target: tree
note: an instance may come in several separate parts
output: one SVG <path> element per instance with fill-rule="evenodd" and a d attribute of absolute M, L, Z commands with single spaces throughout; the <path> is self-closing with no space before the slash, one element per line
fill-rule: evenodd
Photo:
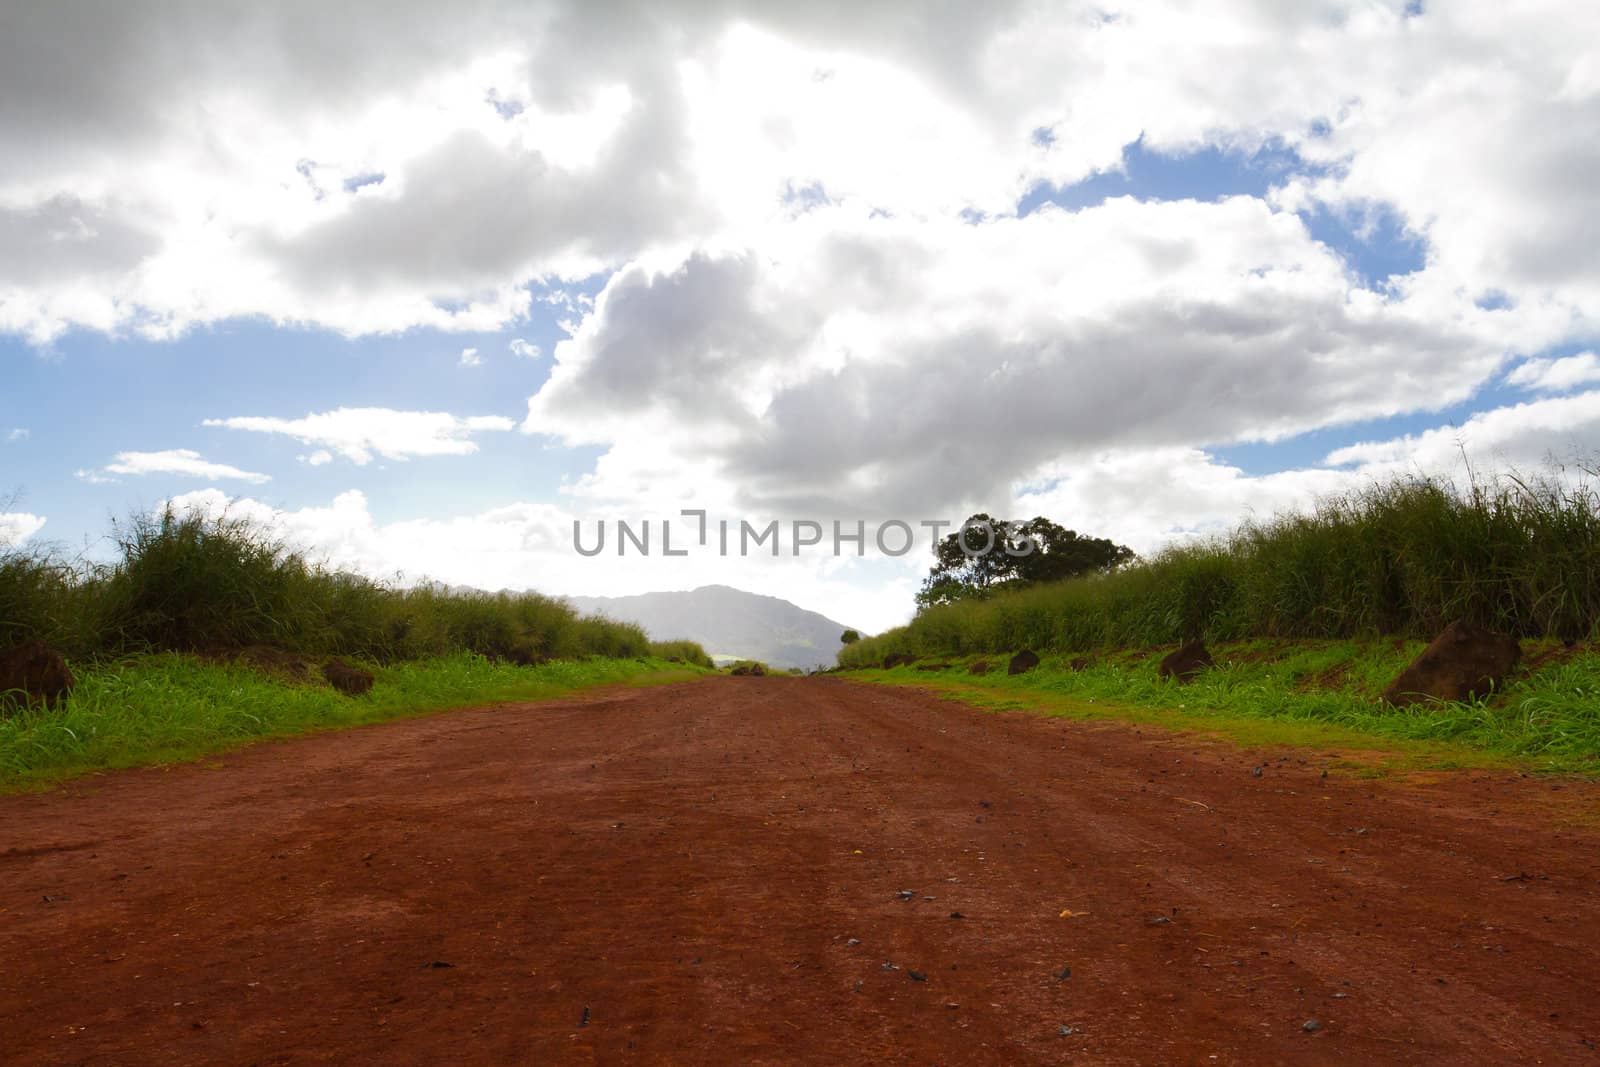
<path fill-rule="evenodd" d="M 1038 583 L 1113 571 L 1136 558 L 1132 550 L 1106 539 L 1084 536 L 1040 516 L 1024 522 L 992 518 L 983 512 L 971 516 L 958 531 L 940 540 L 935 547 L 935 563 L 917 596 L 919 608 L 966 599 L 982 599 L 999 589 L 1019 588 Z"/>
<path fill-rule="evenodd" d="M 861 640 L 861 635 L 856 629 L 846 629 L 841 635 L 840 640 L 843 645 L 849 645 L 857 642 Z"/>

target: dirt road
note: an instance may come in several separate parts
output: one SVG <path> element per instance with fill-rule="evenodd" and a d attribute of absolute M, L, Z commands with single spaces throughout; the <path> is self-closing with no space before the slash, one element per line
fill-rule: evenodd
<path fill-rule="evenodd" d="M 1323 772 L 1329 753 L 1244 751 L 1189 738 L 974 710 L 918 694 L 825 679 L 720 679 L 462 712 L 251 748 L 210 765 L 105 775 L 47 795 L 0 798 L 0 1063 L 39 1063 L 1039 1063 L 1600 1063 L 1600 835 L 1594 786 L 1478 772 L 1405 785 Z"/>

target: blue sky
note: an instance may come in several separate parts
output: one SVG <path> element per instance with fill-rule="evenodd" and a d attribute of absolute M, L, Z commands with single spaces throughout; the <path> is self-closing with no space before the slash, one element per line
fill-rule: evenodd
<path fill-rule="evenodd" d="M 852 22 L 662 5 L 616 22 L 543 19 L 564 5 L 496 6 L 398 35 L 381 8 L 357 4 L 312 40 L 284 13 L 281 54 L 212 13 L 114 13 L 92 31 L 46 9 L 26 13 L 0 52 L 0 133 L 14 148 L 0 166 L 0 537 L 105 555 L 109 518 L 163 503 L 251 515 L 335 566 L 581 595 L 722 582 L 783 596 L 873 630 L 905 618 L 925 559 L 800 556 L 583 561 L 570 550 L 570 523 L 667 518 L 690 506 L 736 520 L 955 520 L 974 510 L 1036 514 L 1149 551 L 1374 480 L 1423 472 L 1459 477 L 1462 446 L 1481 473 L 1600 456 L 1600 270 L 1592 254 L 1592 145 L 1600 134 L 1600 34 L 1487 4 L 1418 11 L 1396 2 L 1271 14 L 1227 4 L 1202 20 L 1180 4 L 1105 12 L 1067 3 L 1014 3 L 934 17 L 886 5 Z M 66 41 L 84 58 L 75 81 L 32 59 Z"/>

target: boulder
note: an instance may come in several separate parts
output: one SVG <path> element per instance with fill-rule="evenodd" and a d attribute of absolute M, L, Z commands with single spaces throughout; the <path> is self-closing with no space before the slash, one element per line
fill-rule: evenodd
<path fill-rule="evenodd" d="M 32 640 L 0 653 L 0 712 L 14 704 L 58 706 L 74 686 L 74 679 L 61 654 L 40 640 Z"/>
<path fill-rule="evenodd" d="M 915 657 L 907 653 L 895 653 L 885 657 L 883 664 L 883 669 L 887 670 L 901 666 L 910 665 L 915 662 Z"/>
<path fill-rule="evenodd" d="M 1158 668 L 1158 675 L 1164 679 L 1173 678 L 1180 682 L 1190 682 L 1203 671 L 1214 666 L 1214 662 L 1203 641 L 1196 639 L 1185 644 L 1175 651 L 1163 658 Z"/>
<path fill-rule="evenodd" d="M 368 692 L 374 684 L 374 674 L 365 670 L 350 666 L 337 659 L 330 659 L 321 667 L 324 676 L 334 688 L 348 696 L 356 696 Z"/>
<path fill-rule="evenodd" d="M 1385 689 L 1381 699 L 1397 707 L 1428 701 L 1466 701 L 1486 695 L 1501 685 L 1504 679 L 1520 660 L 1522 650 L 1514 637 L 1460 620 L 1450 623 L 1429 646 Z"/>
<path fill-rule="evenodd" d="M 1012 657 L 1008 665 L 1007 671 L 1008 675 L 1016 675 L 1025 673 L 1037 667 L 1040 662 L 1039 657 L 1030 650 L 1023 650 Z"/>
<path fill-rule="evenodd" d="M 984 675 L 988 673 L 991 668 L 991 664 L 985 660 L 978 660 L 971 664 L 968 669 L 969 674 L 974 675 Z"/>

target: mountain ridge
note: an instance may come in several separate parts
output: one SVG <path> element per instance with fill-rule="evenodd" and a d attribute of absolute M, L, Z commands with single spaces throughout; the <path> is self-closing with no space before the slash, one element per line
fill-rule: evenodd
<path fill-rule="evenodd" d="M 781 598 L 714 583 L 685 591 L 660 591 L 617 597 L 565 597 L 578 611 L 642 625 L 652 640 L 689 639 L 697 641 L 717 660 L 755 659 L 777 668 L 806 668 L 833 665 L 846 625 Z"/>

